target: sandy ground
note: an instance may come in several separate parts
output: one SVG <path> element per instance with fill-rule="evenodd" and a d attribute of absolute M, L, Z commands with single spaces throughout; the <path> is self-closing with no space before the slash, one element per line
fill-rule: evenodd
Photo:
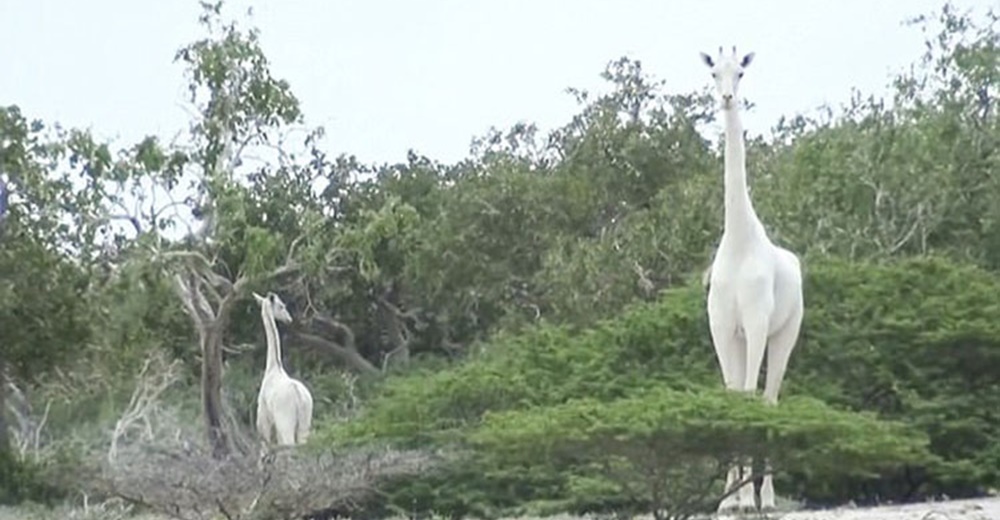
<path fill-rule="evenodd" d="M 840 508 L 818 511 L 800 511 L 774 514 L 767 518 L 775 520 L 1000 520 L 1000 497 L 988 497 L 988 498 L 957 500 L 865 508 Z"/>

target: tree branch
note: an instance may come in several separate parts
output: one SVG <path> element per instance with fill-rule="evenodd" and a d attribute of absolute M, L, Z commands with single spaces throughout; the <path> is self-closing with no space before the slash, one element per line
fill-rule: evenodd
<path fill-rule="evenodd" d="M 187 313 L 194 321 L 200 332 L 203 332 L 202 328 L 214 319 L 211 307 L 198 289 L 193 273 L 189 272 L 187 281 L 182 275 L 178 273 L 174 275 L 175 283 L 175 289 L 183 304 Z"/>
<path fill-rule="evenodd" d="M 398 318 L 405 320 L 406 319 L 411 319 L 415 321 L 419 327 L 423 322 L 416 313 L 420 310 L 418 309 L 412 309 L 409 311 L 404 312 L 399 307 L 388 300 L 384 295 L 377 296 L 377 301 Z"/>
<path fill-rule="evenodd" d="M 315 349 L 322 351 L 335 357 L 346 364 L 355 371 L 367 375 L 376 375 L 380 373 L 378 369 L 370 362 L 362 356 L 353 346 L 353 340 L 346 341 L 345 344 L 339 344 L 335 342 L 316 335 L 299 331 L 293 333 L 295 338 L 306 346 Z"/>
<path fill-rule="evenodd" d="M 340 321 L 326 316 L 317 314 L 311 318 L 311 320 L 326 327 L 334 333 L 339 333 L 345 335 L 345 340 L 344 344 L 349 348 L 356 350 L 356 337 L 352 328 Z"/>

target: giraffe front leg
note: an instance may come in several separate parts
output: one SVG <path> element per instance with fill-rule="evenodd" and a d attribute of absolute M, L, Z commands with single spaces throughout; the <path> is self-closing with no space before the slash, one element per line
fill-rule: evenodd
<path fill-rule="evenodd" d="M 776 510 L 776 504 L 775 495 L 771 473 L 771 466 L 769 462 L 765 466 L 765 475 L 764 475 L 760 491 L 760 508 L 762 512 L 771 512 Z"/>
<path fill-rule="evenodd" d="M 720 502 L 717 512 L 724 515 L 752 512 L 757 509 L 754 491 L 754 485 L 753 481 L 748 481 L 752 473 L 752 468 L 747 465 L 736 464 L 732 466 L 727 475 L 726 487 L 725 488 L 727 493 L 736 486 L 740 485 L 739 489 L 731 493 Z"/>
<path fill-rule="evenodd" d="M 754 481 L 750 480 L 743 485 L 739 491 L 739 502 L 741 511 L 745 513 L 749 512 L 753 512 L 757 510 Z M 747 465 L 742 468 L 741 476 L 743 480 L 749 480 L 753 475 L 753 469 L 751 465 Z"/>
<path fill-rule="evenodd" d="M 748 312 L 744 313 L 743 327 L 746 344 L 746 363 L 745 378 L 742 390 L 751 394 L 756 393 L 759 380 L 760 370 L 768 343 L 768 327 L 771 302 L 766 299 L 760 303 L 760 307 Z M 749 481 L 740 491 L 740 496 L 739 500 L 742 511 L 747 512 L 757 511 L 756 499 L 753 481 Z M 744 480 L 750 480 L 754 475 L 753 466 L 748 464 L 743 469 Z"/>
<path fill-rule="evenodd" d="M 790 320 L 786 326 L 771 337 L 768 348 L 768 362 L 764 393 L 765 400 L 772 405 L 776 405 L 788 363 L 798 338 L 800 331 L 803 311 L 800 299 Z M 760 494 L 762 511 L 772 511 L 776 509 L 776 497 L 771 475 L 772 469 L 770 462 L 765 460 L 765 475 L 763 480 Z"/>
<path fill-rule="evenodd" d="M 265 444 L 272 443 L 273 422 L 267 409 L 266 405 L 263 400 L 258 400 L 256 423 L 256 426 L 258 433 Z"/>

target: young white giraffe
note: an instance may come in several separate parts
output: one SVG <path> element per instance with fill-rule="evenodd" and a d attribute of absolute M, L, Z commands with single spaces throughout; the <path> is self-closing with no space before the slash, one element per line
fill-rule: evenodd
<path fill-rule="evenodd" d="M 754 210 L 747 189 L 744 142 L 737 97 L 739 83 L 754 54 L 737 57 L 735 45 L 730 56 L 723 55 L 721 46 L 716 60 L 702 52 L 702 59 L 712 70 L 725 123 L 724 194 L 724 231 L 709 273 L 707 304 L 711 335 L 726 387 L 733 390 L 756 392 L 766 346 L 767 368 L 764 396 L 769 403 L 776 404 L 789 359 L 797 340 L 803 315 L 802 280 L 800 262 L 795 254 L 772 243 Z M 755 509 L 754 487 L 750 483 L 720 502 L 719 512 Z M 760 490 L 760 510 L 774 509 L 775 501 L 772 478 L 766 475 Z M 727 477 L 726 490 L 750 475 L 751 467 L 732 467 Z"/>
<path fill-rule="evenodd" d="M 313 403 L 312 395 L 303 383 L 291 377 L 285 372 L 282 362 L 280 340 L 275 319 L 289 324 L 292 319 L 281 299 L 273 292 L 264 297 L 254 293 L 254 297 L 261 307 L 261 314 L 264 325 L 267 344 L 266 366 L 258 397 L 257 418 L 256 425 L 259 433 L 267 443 L 272 443 L 276 432 L 277 445 L 286 446 L 304 443 L 310 433 Z"/>

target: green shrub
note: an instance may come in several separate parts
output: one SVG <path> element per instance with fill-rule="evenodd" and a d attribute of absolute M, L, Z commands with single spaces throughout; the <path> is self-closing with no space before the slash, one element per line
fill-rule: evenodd
<path fill-rule="evenodd" d="M 886 264 L 854 263 L 837 260 L 821 260 L 806 267 L 806 316 L 801 340 L 791 360 L 784 395 L 807 394 L 843 408 L 877 412 L 880 417 L 905 421 L 925 431 L 930 436 L 932 452 L 941 457 L 940 462 L 925 468 L 907 468 L 899 478 L 864 492 L 860 486 L 839 493 L 890 494 L 897 500 L 941 493 L 965 497 L 1000 482 L 995 448 L 1000 442 L 1000 392 L 995 378 L 1000 367 L 1000 278 L 986 271 L 937 258 L 914 258 Z"/>
<path fill-rule="evenodd" d="M 916 428 L 927 437 L 933 458 L 894 467 L 875 475 L 841 471 L 820 471 L 803 463 L 787 466 L 789 476 L 776 482 L 779 491 L 815 501 L 834 502 L 875 498 L 905 500 L 930 494 L 969 495 L 998 483 L 996 446 L 1000 444 L 1000 396 L 993 376 L 1000 370 L 1000 282 L 990 272 L 936 258 L 920 258 L 891 263 L 856 263 L 833 259 L 806 262 L 806 315 L 801 339 L 789 367 L 782 402 L 811 397 L 842 411 L 866 411 Z M 722 386 L 709 336 L 702 286 L 693 284 L 663 292 L 658 302 L 634 305 L 619 316 L 582 330 L 544 324 L 523 333 L 499 335 L 468 361 L 437 372 L 422 372 L 390 378 L 357 421 L 318 429 L 320 443 L 389 441 L 408 446 L 461 446 L 482 426 L 488 414 L 534 411 L 542 417 L 571 400 L 588 399 L 595 403 L 618 402 L 654 388 L 676 391 Z M 534 504 L 563 497 L 570 475 L 586 489 L 582 474 L 556 474 L 497 466 L 481 450 L 461 462 L 478 470 L 474 479 L 461 470 L 439 476 L 446 490 L 420 496 L 429 509 L 441 508 L 440 494 L 463 489 L 466 510 L 481 503 L 502 509 L 530 498 L 517 490 L 531 487 Z M 412 508 L 413 495 L 399 507 Z M 563 431 L 566 440 L 581 432 Z"/>
<path fill-rule="evenodd" d="M 671 518 L 714 510 L 723 493 L 721 483 L 730 465 L 747 456 L 771 460 L 777 472 L 807 472 L 813 476 L 870 475 L 897 464 L 927 461 L 926 437 L 901 424 L 879 421 L 871 415 L 834 410 L 813 398 L 794 397 L 776 406 L 716 387 L 694 391 L 680 391 L 659 385 L 625 398 L 606 401 L 584 398 L 548 407 L 488 414 L 483 426 L 470 435 L 474 446 L 495 459 L 494 466 L 547 470 L 566 475 L 563 506 L 579 513 L 620 509 L 621 499 Z"/>
<path fill-rule="evenodd" d="M 46 503 L 61 496 L 58 490 L 47 484 L 40 469 L 30 462 L 17 457 L 12 451 L 0 449 L 0 505 L 8 505 L 28 501 Z"/>

